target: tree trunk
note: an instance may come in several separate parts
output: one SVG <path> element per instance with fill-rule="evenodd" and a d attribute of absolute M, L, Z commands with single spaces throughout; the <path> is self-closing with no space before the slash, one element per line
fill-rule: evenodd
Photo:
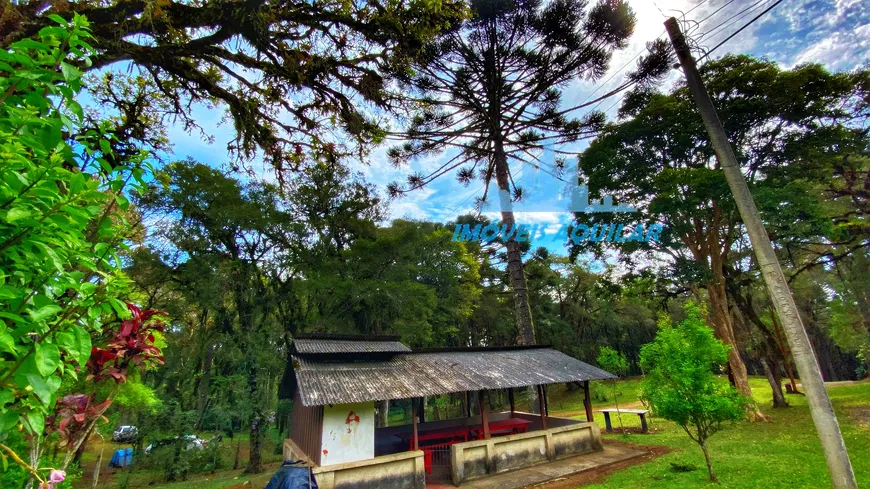
<path fill-rule="evenodd" d="M 788 407 L 788 403 L 785 398 L 783 393 L 781 379 L 779 373 L 779 366 L 775 359 L 770 358 L 770 354 L 765 354 L 764 358 L 762 358 L 762 365 L 769 383 L 771 385 L 773 397 L 773 408 L 781 408 Z"/>
<path fill-rule="evenodd" d="M 240 346 L 243 353 L 247 376 L 249 401 L 254 405 L 250 422 L 249 463 L 244 473 L 255 474 L 263 471 L 261 456 L 261 431 L 263 422 L 262 401 L 257 380 L 257 373 L 258 369 L 253 338 L 257 330 L 257 321 L 254 316 L 256 311 L 248 297 L 252 287 L 251 278 L 255 276 L 250 265 L 239 260 L 236 265 L 238 269 L 235 276 L 234 291 L 236 306 L 236 310 L 243 340 Z"/>
<path fill-rule="evenodd" d="M 263 470 L 261 456 L 261 426 L 262 416 L 258 409 L 256 409 L 251 423 L 250 432 L 250 449 L 249 462 L 247 467 L 244 473 L 251 474 L 261 473 Z"/>
<path fill-rule="evenodd" d="M 388 425 L 389 409 L 389 400 L 383 401 L 377 401 L 377 408 L 378 416 L 376 420 L 376 427 L 385 427 Z"/>
<path fill-rule="evenodd" d="M 708 295 L 711 303 L 711 313 L 715 332 L 721 341 L 730 347 L 728 355 L 728 365 L 736 390 L 743 396 L 752 399 L 752 394 L 745 365 L 739 354 L 739 348 L 734 333 L 729 311 L 723 276 L 721 270 L 721 266 L 716 270 L 717 261 L 713 259 L 713 280 L 707 284 Z M 749 419 L 755 421 L 765 419 L 754 403 L 749 403 L 746 407 Z"/>
<path fill-rule="evenodd" d="M 732 282 L 728 282 L 728 298 L 733 299 L 732 308 L 734 322 L 741 324 L 747 331 L 752 323 L 760 333 L 765 340 L 755 349 L 760 351 L 757 358 L 761 363 L 764 371 L 772 390 L 773 402 L 773 407 L 778 408 L 787 407 L 788 404 L 783 394 L 779 362 L 781 351 L 776 339 L 756 313 L 754 307 L 750 291 L 749 295 L 742 294 L 740 290 L 735 290 Z"/>
<path fill-rule="evenodd" d="M 705 441 L 701 441 L 699 444 L 702 450 L 708 470 L 709 476 L 709 480 L 712 482 L 717 483 L 719 482 L 714 472 L 708 451 Z"/>
<path fill-rule="evenodd" d="M 774 309 L 771 307 L 770 311 L 774 332 L 784 360 L 784 364 L 789 378 L 789 382 L 794 393 L 798 393 L 795 377 L 791 362 L 791 350 L 783 339 L 778 320 Z"/>
<path fill-rule="evenodd" d="M 204 417 L 208 405 L 211 369 L 214 357 L 215 347 L 210 340 L 205 351 L 205 356 L 202 368 L 202 375 L 198 387 L 198 419 L 194 429 L 201 430 Z"/>
<path fill-rule="evenodd" d="M 515 239 L 516 224 L 511 204 L 507 158 L 501 140 L 496 140 L 495 145 L 494 164 L 501 208 L 502 224 L 507 233 L 513 234 L 506 242 L 507 254 L 507 269 L 514 294 L 518 335 L 518 345 L 530 345 L 535 343 L 535 334 L 528 295 L 526 280 L 524 273 L 520 245 Z"/>
<path fill-rule="evenodd" d="M 249 463 L 244 472 L 250 474 L 257 474 L 263 471 L 261 456 L 261 428 L 263 417 L 259 402 L 256 378 L 256 366 L 249 365 L 248 372 L 249 392 L 251 399 L 255 406 L 253 412 L 250 428 L 250 437 Z"/>

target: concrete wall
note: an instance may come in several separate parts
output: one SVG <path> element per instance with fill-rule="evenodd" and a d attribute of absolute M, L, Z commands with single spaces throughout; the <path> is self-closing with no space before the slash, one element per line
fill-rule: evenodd
<path fill-rule="evenodd" d="M 369 402 L 360 403 L 324 406 L 320 466 L 367 460 L 374 458 L 375 423 L 374 402 Z"/>
<path fill-rule="evenodd" d="M 313 472 L 320 489 L 379 489 L 383 488 L 398 489 L 425 489 L 425 475 L 424 458 L 422 450 L 378 457 L 371 460 L 339 464 L 315 468 Z"/>
<path fill-rule="evenodd" d="M 457 486 L 466 481 L 490 475 L 582 454 L 602 450 L 599 426 L 595 423 L 588 423 L 549 417 L 547 425 L 564 424 L 549 429 L 492 438 L 488 440 L 477 440 L 451 445 L 452 482 Z"/>
<path fill-rule="evenodd" d="M 425 489 L 425 476 L 424 455 L 422 451 L 404 452 L 391 455 L 381 456 L 368 460 L 335 464 L 324 467 L 310 461 L 293 441 L 286 438 L 283 445 L 284 460 L 305 460 L 312 468 L 312 472 L 320 489 L 378 489 L 382 488 L 399 489 Z"/>

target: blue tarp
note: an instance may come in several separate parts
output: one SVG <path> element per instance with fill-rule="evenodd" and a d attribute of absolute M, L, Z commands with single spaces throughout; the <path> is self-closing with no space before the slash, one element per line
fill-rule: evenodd
<path fill-rule="evenodd" d="M 116 449 L 109 463 L 109 467 L 113 467 L 120 468 L 126 467 L 132 464 L 133 458 L 132 459 L 133 451 L 132 447 L 125 449 Z"/>
<path fill-rule="evenodd" d="M 265 489 L 318 489 L 318 486 L 313 475 L 302 460 L 294 462 L 285 462 L 275 475 L 270 480 Z"/>

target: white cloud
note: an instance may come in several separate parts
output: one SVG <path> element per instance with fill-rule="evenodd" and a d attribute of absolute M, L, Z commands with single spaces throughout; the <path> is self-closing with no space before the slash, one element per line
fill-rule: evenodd
<path fill-rule="evenodd" d="M 810 45 L 796 55 L 793 60 L 791 66 L 809 62 L 819 62 L 833 69 L 851 69 L 861 65 L 870 57 L 870 22 L 858 27 L 852 32 L 835 32 L 823 39 Z"/>

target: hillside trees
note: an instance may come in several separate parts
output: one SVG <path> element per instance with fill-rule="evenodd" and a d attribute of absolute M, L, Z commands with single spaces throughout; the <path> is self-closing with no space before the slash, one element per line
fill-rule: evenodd
<path fill-rule="evenodd" d="M 249 419 L 252 442 L 261 426 L 263 412 L 274 407 L 278 383 L 279 373 L 292 374 L 288 353 L 294 336 L 301 332 L 397 334 L 411 346 L 437 346 L 460 343 L 459 330 L 470 314 L 478 288 L 477 263 L 469 257 L 464 244 L 452 241 L 452 233 L 441 225 L 403 221 L 379 228 L 373 219 L 381 219 L 380 204 L 370 186 L 325 153 L 323 160 L 288 179 L 282 194 L 276 186 L 260 182 L 242 183 L 214 169 L 192 161 L 174 163 L 157 176 L 159 181 L 139 202 L 149 221 L 159 223 L 146 241 L 151 249 L 138 249 L 128 270 L 148 300 L 177 312 L 180 331 L 169 333 L 170 368 L 153 377 L 163 393 L 179 401 L 182 410 L 195 412 L 200 425 L 220 410 Z M 241 375 L 245 380 L 244 403 L 217 392 L 214 381 L 232 381 Z M 255 444 L 248 470 L 256 470 Z"/>
<path fill-rule="evenodd" d="M 471 2 L 471 18 L 460 27 L 445 34 L 427 48 L 414 76 L 405 81 L 418 96 L 416 110 L 402 136 L 407 142 L 390 150 L 389 155 L 396 165 L 436 153 L 445 153 L 447 159 L 431 171 L 409 175 L 407 184 L 394 183 L 389 187 L 392 197 L 421 188 L 447 173 L 457 171 L 458 180 L 467 185 L 476 180 L 483 182 L 484 192 L 481 200 L 486 201 L 494 178 L 503 224 L 512 230 L 516 224 L 510 202 L 522 199 L 522 189 L 514 184 L 511 163 L 539 166 L 537 155 L 544 145 L 558 145 L 594 135 L 603 123 L 603 115 L 594 111 L 581 118 L 572 118 L 571 110 L 560 110 L 561 87 L 578 78 L 599 79 L 607 70 L 613 52 L 624 47 L 634 28 L 635 18 L 627 3 L 620 1 L 600 1 L 587 10 L 587 2 L 579 0 L 562 0 L 546 3 L 535 0 L 480 1 Z M 518 340 L 520 344 L 534 344 L 535 334 L 520 244 L 512 238 L 506 241 L 507 268 L 514 297 Z M 663 42 L 652 44 L 650 55 L 642 58 L 626 86 L 650 81 L 665 72 L 668 56 Z"/>

